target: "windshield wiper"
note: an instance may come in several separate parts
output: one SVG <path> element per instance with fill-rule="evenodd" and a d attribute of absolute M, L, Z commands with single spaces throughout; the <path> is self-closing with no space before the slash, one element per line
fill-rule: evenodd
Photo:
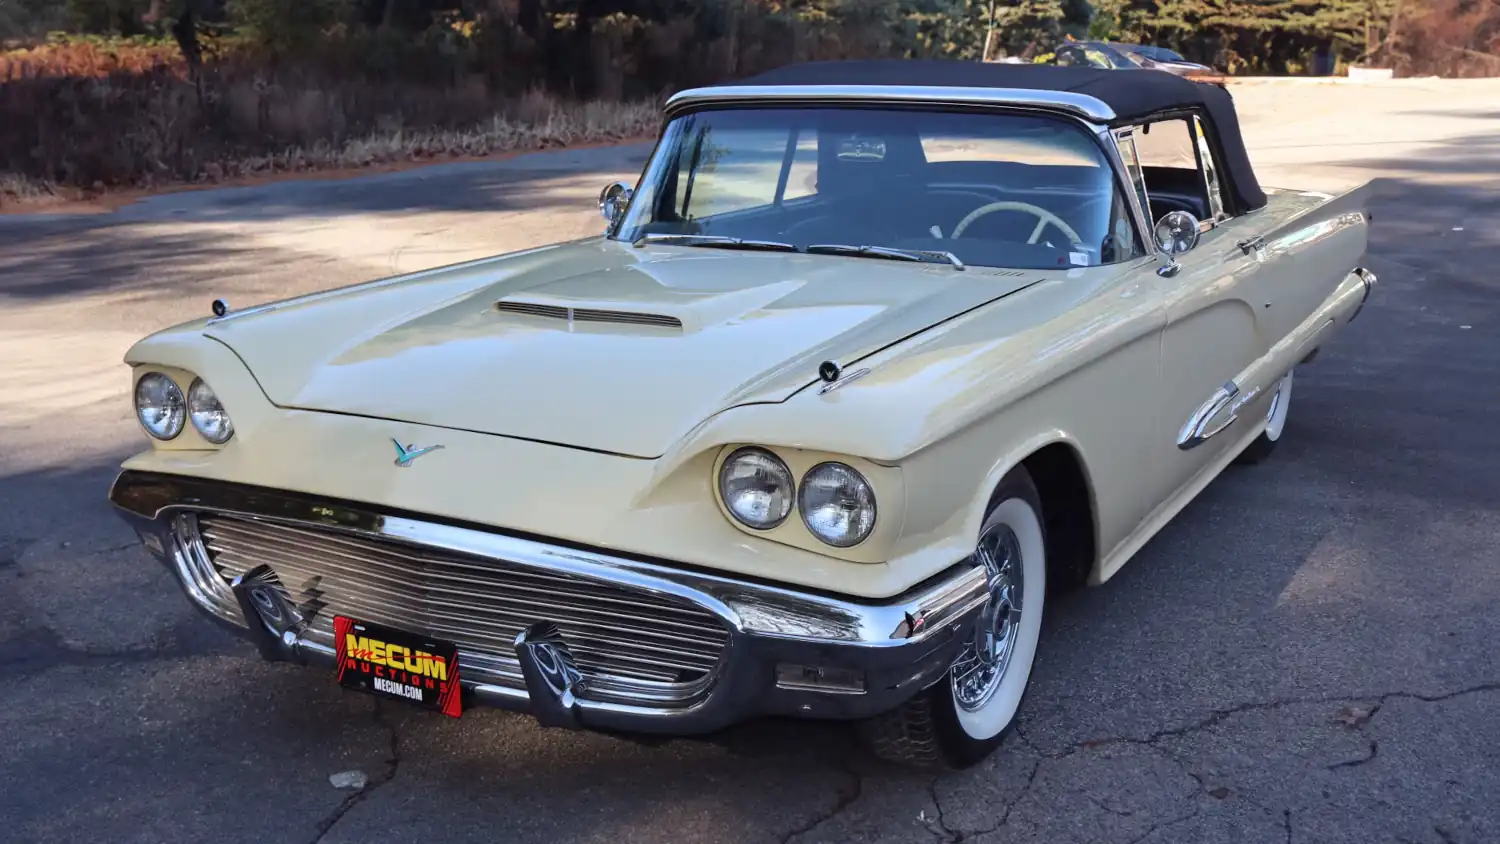
<path fill-rule="evenodd" d="M 958 270 L 967 269 L 961 260 L 951 252 L 945 251 L 912 250 L 878 246 L 857 246 L 838 244 L 813 244 L 806 248 L 807 253 L 815 253 L 845 255 L 931 263 L 946 263 Z"/>
<path fill-rule="evenodd" d="M 661 244 L 747 250 L 794 252 L 798 251 L 796 245 L 775 241 L 748 239 L 710 235 L 686 234 L 646 234 L 634 241 L 633 246 L 638 247 L 648 244 Z"/>

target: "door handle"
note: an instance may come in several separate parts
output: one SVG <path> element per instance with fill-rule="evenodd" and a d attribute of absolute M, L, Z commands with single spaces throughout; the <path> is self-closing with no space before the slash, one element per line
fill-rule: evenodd
<path fill-rule="evenodd" d="M 1264 237 L 1258 236 L 1256 237 L 1239 241 L 1237 244 L 1244 254 L 1249 255 L 1256 251 L 1261 250 L 1264 246 Z"/>

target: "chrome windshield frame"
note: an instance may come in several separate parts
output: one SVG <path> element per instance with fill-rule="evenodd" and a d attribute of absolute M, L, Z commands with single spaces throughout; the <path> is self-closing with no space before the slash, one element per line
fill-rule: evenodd
<path fill-rule="evenodd" d="M 716 104 L 793 102 L 797 103 L 872 102 L 943 105 L 1000 106 L 1038 109 L 1062 113 L 1096 123 L 1106 123 L 1117 119 L 1114 110 L 1098 98 L 1073 92 L 1018 89 L 920 86 L 800 85 L 796 86 L 726 86 L 692 89 L 680 92 L 669 98 L 663 111 L 668 121 L 687 108 Z"/>
<path fill-rule="evenodd" d="M 671 96 L 664 107 L 662 129 L 634 188 L 635 202 L 648 194 L 641 193 L 660 165 L 659 156 L 673 122 L 688 113 L 707 108 L 749 105 L 770 107 L 824 105 L 831 107 L 888 103 L 909 106 L 958 106 L 1047 113 L 1072 121 L 1095 138 L 1114 172 L 1116 190 L 1124 191 L 1129 205 L 1131 222 L 1143 251 L 1142 256 L 1119 263 L 1149 258 L 1171 262 L 1171 256 L 1160 249 L 1153 234 L 1154 223 L 1135 190 L 1111 127 L 1117 116 L 1113 109 L 1096 97 L 1070 92 L 981 88 L 947 88 L 924 86 L 723 86 L 685 90 Z M 627 212 L 605 233 L 608 238 L 617 240 Z"/>

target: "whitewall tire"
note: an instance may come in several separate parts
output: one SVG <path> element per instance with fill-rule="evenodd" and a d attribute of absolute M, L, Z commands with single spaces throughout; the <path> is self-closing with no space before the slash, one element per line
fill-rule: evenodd
<path fill-rule="evenodd" d="M 1284 434 L 1292 397 L 1293 372 L 1289 371 L 1278 383 L 1267 411 L 1267 422 L 1264 431 L 1245 448 L 1237 458 L 1238 462 L 1246 464 L 1254 464 L 1263 460 L 1273 452 Z"/>
<path fill-rule="evenodd" d="M 977 618 L 970 639 L 943 678 L 898 709 L 869 721 L 867 735 L 877 756 L 906 763 L 966 767 L 984 759 L 1000 744 L 1015 722 L 1029 683 L 1040 636 L 1046 590 L 1046 543 L 1039 497 L 1028 473 L 1018 467 L 1000 483 L 976 543 L 975 560 L 987 570 L 992 596 Z"/>

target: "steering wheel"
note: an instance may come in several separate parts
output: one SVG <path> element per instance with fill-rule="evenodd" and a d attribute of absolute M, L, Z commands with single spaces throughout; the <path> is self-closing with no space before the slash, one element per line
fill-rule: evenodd
<path fill-rule="evenodd" d="M 1036 244 L 1047 225 L 1053 225 L 1069 237 L 1071 243 L 1078 244 L 1083 242 L 1075 230 L 1059 217 L 1046 209 L 1022 201 L 998 201 L 986 204 L 970 212 L 956 226 L 949 237 L 958 238 L 975 221 L 981 217 L 999 211 L 1022 211 L 1030 213 L 1038 218 L 1039 222 L 1026 242 L 1030 244 Z"/>

